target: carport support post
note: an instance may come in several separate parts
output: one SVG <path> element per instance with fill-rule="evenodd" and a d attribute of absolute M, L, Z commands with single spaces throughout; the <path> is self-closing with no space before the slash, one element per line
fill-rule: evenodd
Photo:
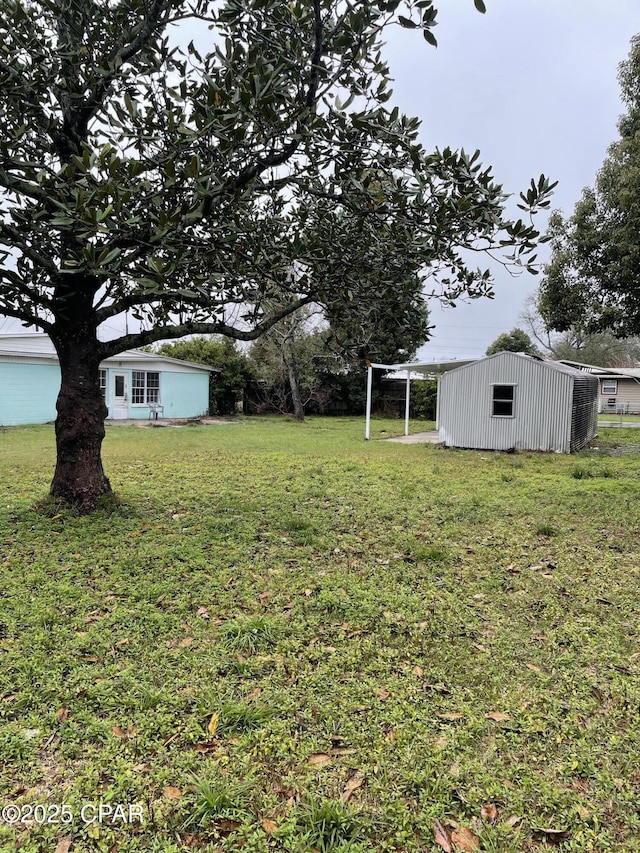
<path fill-rule="evenodd" d="M 410 370 L 406 370 L 406 383 L 405 406 L 405 426 L 404 435 L 407 436 L 409 435 L 409 424 L 410 402 Z"/>
<path fill-rule="evenodd" d="M 367 362 L 367 387 L 366 410 L 365 440 L 370 440 L 370 425 L 371 413 L 372 391 L 372 374 L 373 368 L 371 364 Z"/>

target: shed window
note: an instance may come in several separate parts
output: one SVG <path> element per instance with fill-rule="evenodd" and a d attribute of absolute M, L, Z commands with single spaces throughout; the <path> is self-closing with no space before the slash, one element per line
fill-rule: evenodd
<path fill-rule="evenodd" d="M 103 401 L 106 397 L 107 373 L 106 369 L 99 369 L 99 383 L 100 391 Z"/>
<path fill-rule="evenodd" d="M 155 403 L 159 402 L 159 372 L 132 371 L 132 404 L 136 404 Z"/>
<path fill-rule="evenodd" d="M 606 396 L 607 395 L 617 395 L 617 380 L 602 380 L 602 394 Z"/>
<path fill-rule="evenodd" d="M 505 417 L 514 417 L 514 407 L 515 385 L 494 385 L 492 388 L 492 416 Z"/>

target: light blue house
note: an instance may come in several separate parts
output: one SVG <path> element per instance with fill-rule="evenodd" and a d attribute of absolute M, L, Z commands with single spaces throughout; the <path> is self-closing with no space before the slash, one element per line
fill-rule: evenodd
<path fill-rule="evenodd" d="M 100 366 L 100 381 L 110 419 L 146 419 L 150 417 L 189 418 L 207 414 L 208 410 L 210 373 L 217 371 L 213 368 L 138 350 L 129 350 L 105 360 Z M 56 419 L 56 404 L 61 378 L 57 356 L 51 340 L 45 334 L 26 334 L 22 335 L 0 335 L 0 426 L 50 422 Z"/>

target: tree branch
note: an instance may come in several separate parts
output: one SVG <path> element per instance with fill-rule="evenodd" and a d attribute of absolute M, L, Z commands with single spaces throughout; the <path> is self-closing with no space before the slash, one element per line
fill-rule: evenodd
<path fill-rule="evenodd" d="M 237 329 L 222 322 L 207 323 L 203 322 L 188 322 L 177 325 L 165 326 L 155 326 L 151 329 L 123 336 L 117 339 L 101 343 L 100 348 L 103 358 L 120 353 L 125 350 L 151 344 L 161 340 L 179 338 L 192 334 L 218 334 L 242 341 L 254 341 L 267 331 L 280 320 L 312 301 L 310 297 L 303 297 L 283 307 L 259 324 L 248 330 Z"/>
<path fill-rule="evenodd" d="M 20 230 L 8 223 L 0 223 L 0 242 L 4 242 L 5 233 L 13 242 L 10 244 L 13 248 L 17 248 L 39 268 L 53 278 L 58 276 L 59 270 L 56 264 L 50 259 L 42 255 L 31 246 L 25 242 L 24 237 Z M 50 307 L 50 303 L 45 300 L 40 303 L 46 307 Z M 31 288 L 23 285 L 25 292 L 31 293 Z M 15 286 L 19 286 L 17 282 L 12 282 Z M 11 271 L 3 271 L 8 274 Z"/>
<path fill-rule="evenodd" d="M 129 296 L 124 296 L 110 304 L 96 310 L 96 316 L 100 324 L 133 308 L 141 306 L 148 306 L 154 297 L 147 294 L 136 293 Z M 203 296 L 201 300 L 191 297 L 186 297 L 176 291 L 164 291 L 156 296 L 156 300 L 163 303 L 174 299 L 178 302 L 182 302 L 188 305 L 189 309 L 193 308 L 208 309 L 218 306 L 230 305 L 233 299 L 215 300 Z M 243 300 L 235 300 L 238 304 Z"/>
<path fill-rule="evenodd" d="M 53 324 L 41 318 L 29 314 L 18 309 L 11 308 L 0 303 L 0 315 L 17 319 L 28 325 L 36 325 L 44 331 L 49 333 L 54 329 Z"/>
<path fill-rule="evenodd" d="M 45 205 L 49 202 L 49 194 L 36 184 L 24 179 L 11 174 L 7 170 L 13 166 L 18 169 L 22 167 L 5 161 L 0 163 L 0 186 L 11 192 L 19 196 L 23 195 Z"/>
<path fill-rule="evenodd" d="M 321 61 L 323 46 L 323 27 L 321 13 L 321 0 L 313 0 L 314 20 L 314 47 L 311 59 L 309 75 L 309 84 L 306 95 L 303 100 L 303 110 L 296 120 L 294 137 L 284 147 L 278 154 L 274 152 L 257 160 L 254 164 L 240 171 L 238 175 L 226 182 L 216 195 L 220 195 L 233 190 L 243 189 L 257 177 L 270 168 L 275 168 L 287 162 L 299 148 L 301 140 L 304 136 L 304 122 L 303 118 L 311 113 L 315 102 L 319 85 Z M 213 203 L 213 196 L 209 196 L 205 199 L 202 210 L 204 218 L 210 214 Z"/>
<path fill-rule="evenodd" d="M 89 123 L 103 104 L 105 98 L 118 74 L 120 68 L 142 50 L 148 43 L 154 32 L 160 27 L 164 26 L 167 21 L 163 19 L 170 10 L 172 5 L 172 0 L 154 0 L 144 21 L 136 28 L 128 33 L 128 38 L 132 40 L 126 45 L 122 43 L 111 56 L 100 63 L 102 68 L 113 68 L 111 72 L 102 76 L 100 80 L 92 89 L 80 110 L 80 120 L 78 126 L 79 133 L 84 137 Z"/>

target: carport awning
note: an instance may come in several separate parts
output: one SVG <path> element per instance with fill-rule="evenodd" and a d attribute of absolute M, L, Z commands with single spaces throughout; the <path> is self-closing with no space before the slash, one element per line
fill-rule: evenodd
<path fill-rule="evenodd" d="M 411 362 L 395 364 L 387 364 L 367 363 L 367 366 L 376 369 L 382 369 L 386 371 L 413 371 L 428 374 L 439 374 L 465 365 L 477 360 L 473 358 L 471 359 L 464 359 L 443 361 L 437 362 L 431 361 Z"/>
<path fill-rule="evenodd" d="M 370 427 L 373 369 L 380 369 L 386 372 L 399 371 L 406 371 L 405 421 L 405 429 L 404 434 L 408 435 L 409 427 L 410 381 L 412 372 L 422 373 L 426 375 L 439 375 L 450 370 L 469 364 L 478 359 L 462 359 L 437 362 L 413 362 L 394 364 L 381 364 L 367 362 L 367 389 L 366 412 L 365 440 L 370 439 Z"/>

